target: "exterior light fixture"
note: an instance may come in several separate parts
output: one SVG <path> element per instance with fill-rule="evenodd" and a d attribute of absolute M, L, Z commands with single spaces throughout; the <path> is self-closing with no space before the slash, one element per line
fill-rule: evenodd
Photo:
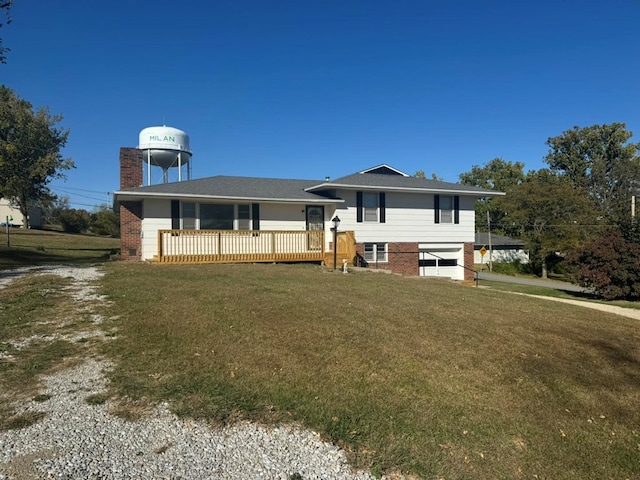
<path fill-rule="evenodd" d="M 333 231 L 333 249 L 334 253 L 333 257 L 333 270 L 336 271 L 337 263 L 337 237 L 338 227 L 340 223 L 340 218 L 336 215 L 332 220 L 333 225 L 334 225 L 332 229 Z"/>

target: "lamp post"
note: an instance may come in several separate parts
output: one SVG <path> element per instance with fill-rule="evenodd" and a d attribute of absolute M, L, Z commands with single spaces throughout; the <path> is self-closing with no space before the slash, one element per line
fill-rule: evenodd
<path fill-rule="evenodd" d="M 332 219 L 333 225 L 334 225 L 332 229 L 333 231 L 333 268 L 334 272 L 336 271 L 337 261 L 337 237 L 338 227 L 340 223 L 340 219 L 337 215 Z"/>

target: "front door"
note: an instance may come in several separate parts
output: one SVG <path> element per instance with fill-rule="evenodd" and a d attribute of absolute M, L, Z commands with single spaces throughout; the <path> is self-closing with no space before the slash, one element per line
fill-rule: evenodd
<path fill-rule="evenodd" d="M 306 206 L 306 229 L 309 231 L 324 231 L 324 206 Z M 309 250 L 322 250 L 322 237 L 319 235 L 309 235 Z"/>

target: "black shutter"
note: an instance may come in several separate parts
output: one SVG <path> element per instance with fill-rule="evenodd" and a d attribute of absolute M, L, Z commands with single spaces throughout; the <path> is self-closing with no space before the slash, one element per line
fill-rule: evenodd
<path fill-rule="evenodd" d="M 385 192 L 380 192 L 379 196 L 380 216 L 380 223 L 385 223 L 386 221 L 386 199 Z"/>
<path fill-rule="evenodd" d="M 254 203 L 251 205 L 252 211 L 252 218 L 253 230 L 260 230 L 259 206 L 259 204 L 258 203 Z"/>
<path fill-rule="evenodd" d="M 435 196 L 434 194 L 434 223 L 439 224 L 440 222 L 440 195 L 436 194 Z"/>
<path fill-rule="evenodd" d="M 460 199 L 458 195 L 454 196 L 454 221 L 455 225 L 460 223 L 459 214 L 459 201 Z"/>
<path fill-rule="evenodd" d="M 358 191 L 357 193 L 356 191 L 357 201 L 357 222 L 359 223 L 363 222 L 363 193 L 362 191 Z"/>
<path fill-rule="evenodd" d="M 180 230 L 180 202 L 177 200 L 171 200 L 171 228 L 174 230 Z"/>

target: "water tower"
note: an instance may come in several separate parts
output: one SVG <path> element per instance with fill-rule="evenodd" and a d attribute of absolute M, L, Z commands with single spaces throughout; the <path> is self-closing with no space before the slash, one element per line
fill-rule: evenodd
<path fill-rule="evenodd" d="M 142 150 L 143 154 L 143 160 L 146 164 L 147 168 L 147 185 L 151 185 L 151 166 L 162 167 L 163 177 L 163 183 L 169 182 L 169 170 L 173 168 L 177 169 L 178 177 L 178 181 L 182 181 L 182 171 L 184 166 L 186 169 L 187 179 L 191 179 L 191 165 L 190 160 L 192 155 L 189 144 L 189 137 L 185 132 L 175 128 L 164 126 L 147 127 L 140 132 L 138 149 Z"/>

